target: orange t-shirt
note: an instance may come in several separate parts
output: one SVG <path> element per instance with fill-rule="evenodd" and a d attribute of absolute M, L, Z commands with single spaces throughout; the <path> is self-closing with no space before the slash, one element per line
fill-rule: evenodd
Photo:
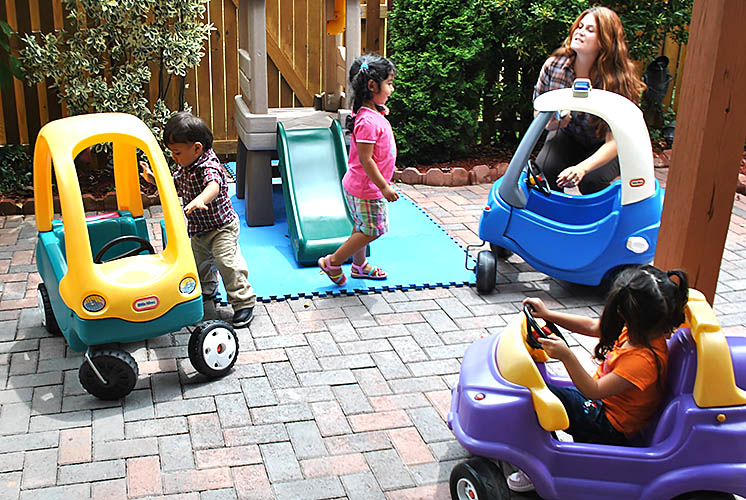
<path fill-rule="evenodd" d="M 645 427 L 658 408 L 664 395 L 668 356 L 668 350 L 665 338 L 662 336 L 650 342 L 658 358 L 659 365 L 650 349 L 640 346 L 620 347 L 629 339 L 625 328 L 604 361 L 598 368 L 593 378 L 598 379 L 610 373 L 614 373 L 632 383 L 635 387 L 602 400 L 605 406 L 606 415 L 613 427 L 624 433 L 627 438 L 632 438 Z M 658 383 L 660 366 L 660 375 L 664 383 Z"/>

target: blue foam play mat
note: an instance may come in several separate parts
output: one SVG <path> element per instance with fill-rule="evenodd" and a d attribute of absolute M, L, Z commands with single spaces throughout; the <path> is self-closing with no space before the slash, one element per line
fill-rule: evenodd
<path fill-rule="evenodd" d="M 350 278 L 350 264 L 342 267 L 348 277 L 346 285 L 341 287 L 335 285 L 316 267 L 300 267 L 295 260 L 289 238 L 282 189 L 278 178 L 273 186 L 274 226 L 248 227 L 245 220 L 245 201 L 235 196 L 235 184 L 230 185 L 231 200 L 241 220 L 239 243 L 249 269 L 249 280 L 254 288 L 259 301 L 264 302 L 314 296 L 332 296 L 379 292 L 386 290 L 404 290 L 443 287 L 459 287 L 473 285 L 475 281 L 474 273 L 465 269 L 465 250 L 420 208 L 405 196 L 400 196 L 398 201 L 389 204 L 389 223 L 390 231 L 372 244 L 370 262 L 384 269 L 388 274 L 387 279 L 378 281 Z M 226 298 L 225 291 L 221 282 L 219 292 L 221 298 Z"/>

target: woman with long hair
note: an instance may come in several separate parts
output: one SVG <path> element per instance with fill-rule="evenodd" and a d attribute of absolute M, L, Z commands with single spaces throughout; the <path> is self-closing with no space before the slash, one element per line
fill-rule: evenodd
<path fill-rule="evenodd" d="M 605 7 L 593 7 L 581 13 L 572 25 L 568 36 L 562 45 L 544 63 L 534 90 L 534 99 L 547 91 L 571 87 L 575 78 L 589 78 L 593 87 L 617 93 L 637 103 L 645 86 L 639 77 L 629 56 L 621 20 L 613 10 Z M 537 166 L 542 170 L 552 189 L 557 190 L 577 186 L 582 194 L 590 194 L 602 190 L 620 175 L 616 143 L 608 127 L 602 119 L 580 111 L 555 115 L 546 127 L 550 132 L 536 160 Z"/>

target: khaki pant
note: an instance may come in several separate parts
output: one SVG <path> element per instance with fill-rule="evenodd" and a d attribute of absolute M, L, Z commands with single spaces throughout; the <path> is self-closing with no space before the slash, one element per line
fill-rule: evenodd
<path fill-rule="evenodd" d="M 227 299 L 233 308 L 234 312 L 254 306 L 256 302 L 256 296 L 251 285 L 248 281 L 248 267 L 238 245 L 239 225 L 239 218 L 228 224 L 208 232 L 198 234 L 191 237 L 191 244 L 198 270 L 203 293 L 209 294 L 215 291 L 218 285 L 217 277 L 218 271 L 222 278 L 227 294 Z"/>

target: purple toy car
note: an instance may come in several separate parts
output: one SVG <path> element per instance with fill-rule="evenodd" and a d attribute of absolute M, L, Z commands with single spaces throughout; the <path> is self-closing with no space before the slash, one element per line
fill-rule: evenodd
<path fill-rule="evenodd" d="M 523 470 L 534 482 L 538 494 L 544 499 L 573 500 L 623 499 L 666 500 L 733 498 L 731 494 L 746 496 L 746 392 L 740 387 L 746 387 L 746 337 L 725 337 L 711 308 L 700 291 L 690 290 L 690 298 L 686 308 L 687 324 L 669 339 L 669 376 L 667 393 L 659 412 L 634 446 L 601 445 L 558 441 L 551 433 L 568 427 L 567 414 L 559 401 L 546 387 L 545 380 L 557 385 L 570 385 L 570 379 L 552 376 L 545 368 L 546 354 L 529 346 L 526 340 L 526 318 L 520 314 L 499 334 L 475 341 L 464 355 L 458 384 L 453 390 L 448 423 L 461 445 L 476 457 L 459 464 L 452 471 L 450 482 L 452 498 L 460 500 L 499 500 L 511 498 L 503 470 L 510 464 Z"/>

